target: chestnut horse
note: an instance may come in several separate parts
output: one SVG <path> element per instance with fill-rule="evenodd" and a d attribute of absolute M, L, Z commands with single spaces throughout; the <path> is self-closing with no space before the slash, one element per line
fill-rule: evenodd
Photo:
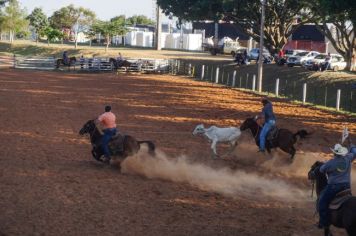
<path fill-rule="evenodd" d="M 118 68 L 123 67 L 124 67 L 126 72 L 128 69 L 133 63 L 126 60 L 123 60 L 119 61 L 114 58 L 110 58 L 109 61 L 113 67 L 114 68 L 117 70 Z"/>
<path fill-rule="evenodd" d="M 67 66 L 69 67 L 73 65 L 75 65 L 76 61 L 76 57 L 71 57 L 69 58 L 68 59 L 68 63 L 65 63 L 63 59 L 62 58 L 58 59 L 57 58 L 56 65 L 57 70 L 60 66 L 61 65 Z"/>

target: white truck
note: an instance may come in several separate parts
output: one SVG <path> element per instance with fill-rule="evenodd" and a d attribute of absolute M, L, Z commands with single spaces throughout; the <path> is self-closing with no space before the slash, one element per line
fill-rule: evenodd
<path fill-rule="evenodd" d="M 214 44 L 212 40 L 205 42 L 207 43 L 203 43 L 203 47 L 204 51 L 208 51 L 212 54 L 210 55 L 215 55 L 219 53 L 222 54 L 229 54 L 233 56 L 234 58 L 237 53 L 243 53 L 244 50 L 248 50 L 246 49 L 248 48 L 240 46 L 239 42 L 237 41 L 229 41 L 221 42 L 216 46 L 214 46 Z"/>

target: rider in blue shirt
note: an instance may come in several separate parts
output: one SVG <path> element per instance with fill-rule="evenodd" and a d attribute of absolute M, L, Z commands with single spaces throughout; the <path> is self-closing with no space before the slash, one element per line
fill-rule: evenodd
<path fill-rule="evenodd" d="M 275 116 L 273 112 L 273 108 L 272 104 L 268 99 L 264 98 L 261 101 L 263 105 L 261 116 L 264 118 L 265 122 L 263 127 L 260 133 L 259 141 L 259 152 L 265 152 L 265 143 L 267 134 L 275 124 L 276 120 Z"/>
<path fill-rule="evenodd" d="M 67 51 L 64 51 L 63 54 L 63 61 L 64 65 L 68 65 L 69 63 L 68 54 L 67 56 Z"/>
<path fill-rule="evenodd" d="M 320 167 L 319 172 L 327 174 L 328 178 L 328 184 L 321 193 L 318 205 L 320 219 L 318 227 L 321 228 L 326 227 L 330 225 L 329 205 L 332 200 L 336 195 L 338 193 L 342 191 L 350 188 L 351 179 L 350 177 L 351 173 L 352 163 L 356 158 L 356 146 L 352 145 L 351 144 L 350 153 L 347 148 L 337 143 L 331 151 L 335 154 L 332 159 L 328 161 Z"/>

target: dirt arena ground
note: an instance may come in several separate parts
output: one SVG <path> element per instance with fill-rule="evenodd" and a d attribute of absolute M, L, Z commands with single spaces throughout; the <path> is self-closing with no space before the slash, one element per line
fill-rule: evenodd
<path fill-rule="evenodd" d="M 273 98 L 279 126 L 290 129 L 294 132 L 303 127 L 313 132 L 312 137 L 297 143 L 298 153 L 292 164 L 285 153 L 277 151 L 271 156 L 258 154 L 250 133 L 244 133 L 234 154 L 214 161 L 210 156 L 209 144 L 203 138 L 192 136 L 191 132 L 197 124 L 224 126 L 238 126 L 246 118 L 254 115 L 260 111 L 259 96 L 210 84 L 167 75 L 142 75 L 78 74 L 30 71 L 0 70 L 0 141 L 0 235 L 222 235 L 309 236 L 323 235 L 313 225 L 316 221 L 310 183 L 306 179 L 306 173 L 314 160 L 330 158 L 329 147 L 340 140 L 342 126 L 347 125 L 355 140 L 356 118 L 292 104 Z M 105 104 L 111 104 L 117 116 L 120 131 L 134 136 L 140 140 L 153 140 L 157 148 L 157 157 L 153 159 L 145 156 L 144 151 L 137 156 L 128 158 L 122 165 L 121 171 L 115 166 L 104 165 L 92 159 L 88 137 L 79 136 L 78 131 L 85 122 L 101 113 Z M 347 235 L 342 231 L 333 229 L 336 235 Z M 218 151 L 223 152 L 226 147 L 220 147 Z M 353 181 L 355 187 L 356 180 L 354 172 Z"/>

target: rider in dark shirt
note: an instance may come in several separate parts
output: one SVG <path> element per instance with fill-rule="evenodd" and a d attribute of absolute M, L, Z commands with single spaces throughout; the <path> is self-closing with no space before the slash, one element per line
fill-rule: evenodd
<path fill-rule="evenodd" d="M 63 61 L 64 65 L 68 65 L 69 63 L 67 62 L 69 62 L 68 58 L 67 51 L 64 51 L 63 54 Z"/>
<path fill-rule="evenodd" d="M 268 99 L 264 98 L 261 101 L 263 105 L 261 116 L 264 118 L 265 122 L 261 131 L 260 135 L 259 139 L 260 138 L 259 152 L 265 152 L 265 143 L 267 134 L 275 124 L 276 120 L 273 110 L 273 108 L 272 104 Z"/>
<path fill-rule="evenodd" d="M 330 218 L 329 205 L 332 200 L 336 195 L 338 193 L 349 188 L 350 190 L 352 162 L 356 159 L 356 146 L 352 145 L 351 144 L 350 153 L 347 148 L 339 144 L 336 144 L 333 149 L 331 149 L 334 154 L 334 157 L 321 166 L 319 172 L 327 174 L 328 178 L 328 184 L 321 193 L 318 205 L 320 219 L 318 227 L 321 228 L 328 227 L 330 224 Z"/>

